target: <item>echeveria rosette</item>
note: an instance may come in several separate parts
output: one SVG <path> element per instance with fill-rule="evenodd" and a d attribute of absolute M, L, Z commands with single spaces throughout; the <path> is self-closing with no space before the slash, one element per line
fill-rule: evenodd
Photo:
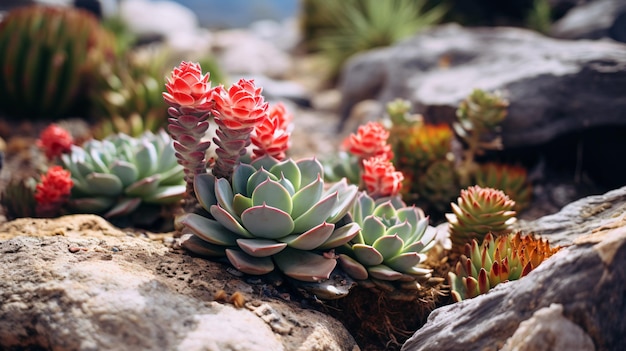
<path fill-rule="evenodd" d="M 193 179 L 196 174 L 206 173 L 206 151 L 210 146 L 210 141 L 202 141 L 209 127 L 208 118 L 213 107 L 213 91 L 210 85 L 210 73 L 203 74 L 199 63 L 183 62 L 173 70 L 165 85 L 167 90 L 163 95 L 164 99 L 170 106 L 168 112 L 170 116 L 168 130 L 172 137 L 178 163 L 183 166 L 187 188 L 190 198 L 193 198 Z"/>
<path fill-rule="evenodd" d="M 178 219 L 184 227 L 183 233 L 191 233 L 205 242 L 200 244 L 196 239 L 182 245 L 191 251 L 208 256 L 226 256 L 233 266 L 244 273 L 256 275 L 265 274 L 274 270 L 276 265 L 285 275 L 298 280 L 316 282 L 328 278 L 336 265 L 335 256 L 323 254 L 350 241 L 357 234 L 359 227 L 354 223 L 337 226 L 351 207 L 358 191 L 356 186 L 350 185 L 343 181 L 334 184 L 325 190 L 322 166 L 316 159 L 310 158 L 297 161 L 290 159 L 279 161 L 267 155 L 256 159 L 249 164 L 236 165 L 231 181 L 208 174 L 199 175 L 195 181 L 195 190 L 200 204 L 212 215 L 213 219 L 189 212 Z"/>
<path fill-rule="evenodd" d="M 251 143 L 250 136 L 256 126 L 264 122 L 268 117 L 268 104 L 261 94 L 262 88 L 256 87 L 253 80 L 241 79 L 227 90 L 222 86 L 217 86 L 214 91 L 215 108 L 213 112 L 218 129 L 213 140 L 218 147 L 216 150 L 217 158 L 212 171 L 217 178 L 229 178 L 233 172 L 234 167 L 239 163 L 240 158 L 246 154 L 246 149 Z"/>
<path fill-rule="evenodd" d="M 178 164 L 169 135 L 162 130 L 157 133 L 145 132 L 140 138 L 134 138 L 124 134 L 113 135 L 101 141 L 89 140 L 81 147 L 73 145 L 70 154 L 63 154 L 60 159 L 63 167 L 71 172 L 71 178 L 74 184 L 68 205 L 76 212 L 102 214 L 106 217 L 111 217 L 127 215 L 134 211 L 143 203 L 162 205 L 175 203 L 181 199 L 185 192 L 183 167 Z"/>
<path fill-rule="evenodd" d="M 481 245 L 475 240 L 465 245 L 465 253 L 457 263 L 453 272 L 449 272 L 448 278 L 451 288 L 451 293 L 456 302 L 469 298 L 472 298 L 485 293 L 501 282 L 516 280 L 526 275 L 544 261 L 558 251 L 559 247 L 551 248 L 548 242 L 531 235 L 522 236 L 519 232 L 494 237 L 491 233 L 487 234 Z"/>
<path fill-rule="evenodd" d="M 453 213 L 445 214 L 449 224 L 450 237 L 453 245 L 453 250 L 461 253 L 466 243 L 469 243 L 472 239 L 476 239 L 481 243 L 487 233 L 499 234 L 509 231 L 512 225 L 516 220 L 514 208 L 515 202 L 501 191 L 491 188 L 483 188 L 479 186 L 473 186 L 466 189 L 462 190 L 456 204 L 451 203 Z"/>
<path fill-rule="evenodd" d="M 431 270 L 423 266 L 428 251 L 435 245 L 436 230 L 428 225 L 428 218 L 424 214 L 422 210 L 414 206 L 409 207 L 397 197 L 374 200 L 366 192 L 361 192 L 350 212 L 353 221 L 359 225 L 361 229 L 356 237 L 338 250 L 340 265 L 347 273 L 367 286 L 377 286 L 389 290 L 396 288 L 415 289 L 419 288 L 419 283 L 428 280 L 431 276 Z"/>

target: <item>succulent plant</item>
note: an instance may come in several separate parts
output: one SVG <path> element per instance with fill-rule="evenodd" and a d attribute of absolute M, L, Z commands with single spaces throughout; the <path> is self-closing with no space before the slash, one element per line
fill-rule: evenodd
<path fill-rule="evenodd" d="M 513 209 L 516 203 L 500 190 L 489 188 L 483 188 L 479 186 L 473 186 L 461 191 L 460 197 L 458 197 L 457 203 L 451 203 L 453 213 L 447 213 L 446 215 L 449 225 L 450 236 L 454 250 L 461 252 L 467 243 L 475 238 L 480 244 L 488 233 L 492 233 L 496 235 L 509 231 L 512 225 L 516 220 L 516 213 Z"/>
<path fill-rule="evenodd" d="M 182 233 L 191 233 L 205 242 L 200 243 L 197 239 L 182 244 L 191 251 L 208 256 L 226 256 L 233 266 L 244 273 L 256 275 L 265 274 L 274 270 L 276 265 L 285 275 L 298 280 L 316 282 L 328 278 L 337 263 L 333 255 L 324 255 L 322 251 L 328 251 L 349 241 L 357 234 L 359 227 L 354 222 L 343 225 L 342 219 L 351 207 L 357 194 L 357 187 L 341 181 L 324 190 L 322 165 L 315 159 L 305 159 L 297 161 L 290 159 L 279 161 L 266 155 L 253 160 L 250 164 L 241 163 L 235 167 L 231 180 L 209 174 L 200 174 L 195 177 L 194 186 L 199 203 L 212 215 L 213 219 L 194 213 L 186 213 L 177 220 L 184 228 Z"/>
<path fill-rule="evenodd" d="M 70 8 L 35 6 L 27 6 L 11 10 L 0 23 L 0 66 L 3 78 L 0 82 L 0 109 L 14 115 L 28 116 L 29 118 L 46 117 L 59 117 L 67 114 L 81 103 L 87 95 L 86 82 L 89 72 L 104 60 L 112 60 L 115 54 L 114 40 L 111 34 L 102 28 L 96 18 L 86 11 Z"/>
<path fill-rule="evenodd" d="M 500 137 L 491 135 L 499 128 L 499 124 L 505 119 L 509 103 L 498 92 L 494 93 L 488 93 L 479 89 L 475 89 L 465 100 L 461 102 L 456 112 L 458 122 L 453 124 L 453 127 L 458 136 L 464 141 L 466 145 L 458 172 L 461 180 L 461 184 L 465 185 L 469 184 L 474 173 L 477 172 L 478 166 L 475 161 L 476 156 L 482 154 L 486 150 L 496 150 L 502 147 Z"/>
<path fill-rule="evenodd" d="M 465 299 L 474 297 L 485 293 L 501 282 L 516 280 L 526 275 L 544 261 L 558 251 L 559 247 L 551 248 L 548 242 L 531 235 L 522 236 L 520 232 L 511 233 L 495 237 L 491 233 L 487 233 L 481 245 L 475 239 L 465 246 L 465 253 L 457 263 L 454 272 L 449 272 L 449 281 L 453 298 L 458 302 Z"/>
<path fill-rule="evenodd" d="M 459 180 L 453 162 L 443 159 L 434 162 L 427 167 L 423 173 L 418 176 L 417 181 L 411 182 L 413 189 L 418 195 L 418 201 L 421 206 L 428 209 L 428 212 L 433 211 L 444 212 L 450 202 L 454 200 L 460 190 Z"/>
<path fill-rule="evenodd" d="M 475 175 L 475 184 L 484 188 L 488 187 L 501 190 L 513 200 L 515 201 L 515 211 L 518 212 L 527 207 L 530 202 L 532 195 L 532 187 L 527 178 L 527 170 L 522 167 L 491 162 L 481 165 Z"/>
<path fill-rule="evenodd" d="M 341 66 L 351 55 L 378 47 L 387 46 L 416 33 L 421 29 L 439 22 L 447 10 L 441 6 L 427 7 L 426 1 L 420 0 L 391 0 L 387 1 L 369 0 L 349 0 L 345 1 L 317 0 L 315 5 L 312 1 L 307 1 L 304 5 L 307 10 L 304 17 L 305 29 L 314 38 L 309 38 L 309 42 L 327 58 L 331 66 L 331 74 L 336 74 Z"/>
<path fill-rule="evenodd" d="M 451 128 L 446 124 L 433 125 L 431 124 L 425 124 L 420 126 L 409 127 L 408 132 L 405 127 L 406 136 L 399 138 L 392 134 L 391 138 L 394 142 L 394 151 L 396 163 L 399 169 L 412 168 L 422 172 L 432 163 L 439 160 L 446 160 L 451 150 L 453 135 Z"/>
<path fill-rule="evenodd" d="M 36 217 L 36 206 L 37 204 L 34 195 L 38 181 L 33 177 L 21 177 L 11 179 L 5 187 L 0 195 L 0 204 L 4 210 L 4 215 L 10 220 L 17 218 L 30 217 Z"/>
<path fill-rule="evenodd" d="M 124 134 L 118 134 L 110 136 L 101 141 L 89 140 L 81 147 L 73 145 L 70 154 L 61 155 L 61 165 L 70 171 L 74 185 L 69 204 L 75 212 L 104 214 L 105 218 L 127 215 L 136 210 L 142 203 L 162 205 L 175 203 L 182 198 L 185 190 L 183 169 L 177 162 L 170 137 L 162 130 L 157 133 L 146 132 L 137 139 Z"/>
<path fill-rule="evenodd" d="M 94 114 L 99 121 L 98 125 L 94 130 L 94 135 L 100 139 L 119 132 L 138 138 L 146 130 L 155 132 L 167 124 L 167 113 L 166 104 L 162 96 L 162 89 L 164 82 L 166 55 L 162 52 L 147 52 L 144 57 L 134 50 L 119 60 L 103 63 L 93 75 L 94 88 L 89 96 L 94 107 Z"/>
<path fill-rule="evenodd" d="M 436 230 L 428 225 L 428 218 L 424 214 L 422 210 L 414 206 L 408 207 L 398 197 L 374 199 L 364 192 L 360 192 L 350 212 L 353 219 L 361 228 L 357 236 L 338 250 L 340 265 L 347 273 L 367 286 L 377 286 L 387 290 L 392 290 L 397 287 L 409 289 L 415 289 L 419 287 L 418 283 L 429 279 L 431 275 L 431 270 L 423 266 L 427 253 L 435 244 Z M 392 282 L 401 283 L 394 286 Z"/>
<path fill-rule="evenodd" d="M 339 151 L 334 158 L 325 159 L 323 163 L 325 180 L 329 182 L 335 182 L 345 178 L 348 183 L 358 185 L 360 184 L 362 171 L 360 158 L 345 151 Z"/>

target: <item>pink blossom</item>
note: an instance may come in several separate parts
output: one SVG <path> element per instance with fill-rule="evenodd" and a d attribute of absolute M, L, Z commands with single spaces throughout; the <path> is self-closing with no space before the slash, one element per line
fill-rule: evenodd
<path fill-rule="evenodd" d="M 200 112 L 203 111 L 210 111 L 213 103 L 212 98 L 213 91 L 210 86 L 210 73 L 203 75 L 200 65 L 201 64 L 183 61 L 180 65 L 173 70 L 165 85 L 167 90 L 163 95 L 164 99 L 172 106 L 177 108 L 181 107 L 190 108 Z"/>
<path fill-rule="evenodd" d="M 383 155 L 372 157 L 363 161 L 363 169 L 362 178 L 366 188 L 371 197 L 395 196 L 400 192 L 404 178 L 402 172 L 396 170 L 391 161 Z"/>
<path fill-rule="evenodd" d="M 268 155 L 280 160 L 286 157 L 286 151 L 289 147 L 290 143 L 290 133 L 289 129 L 293 116 L 287 112 L 284 104 L 278 103 L 270 108 L 269 115 L 261 124 L 257 125 L 251 135 L 251 143 L 257 147 L 253 150 L 255 158 L 264 155 Z"/>
<path fill-rule="evenodd" d="M 374 156 L 384 156 L 390 161 L 393 157 L 393 153 L 391 149 L 391 145 L 387 144 L 387 140 L 389 137 L 389 132 L 385 129 L 383 125 L 377 122 L 370 122 L 359 127 L 356 134 L 352 134 L 344 141 L 344 145 L 350 153 L 364 160 Z"/>
<path fill-rule="evenodd" d="M 61 155 L 61 154 L 69 152 L 73 143 L 73 138 L 69 132 L 56 124 L 52 124 L 43 130 L 37 143 L 37 146 L 43 150 L 47 158 L 51 160 Z"/>
<path fill-rule="evenodd" d="M 37 203 L 37 214 L 46 217 L 51 216 L 57 213 L 62 205 L 68 200 L 73 184 L 71 177 L 71 173 L 60 166 L 54 166 L 48 169 L 47 173 L 41 176 L 41 182 L 37 184 L 34 196 Z"/>
<path fill-rule="evenodd" d="M 253 80 L 240 79 L 237 83 L 232 85 L 230 89 L 226 91 L 223 86 L 219 86 L 214 89 L 215 108 L 213 112 L 216 117 L 216 121 L 232 131 L 253 128 L 264 121 L 268 115 L 268 105 L 261 94 L 262 88 L 256 87 Z"/>

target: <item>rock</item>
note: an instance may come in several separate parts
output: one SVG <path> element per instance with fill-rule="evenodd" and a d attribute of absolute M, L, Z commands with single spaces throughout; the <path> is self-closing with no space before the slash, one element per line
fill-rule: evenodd
<path fill-rule="evenodd" d="M 152 37 L 157 36 L 163 38 L 168 45 L 176 52 L 189 52 L 202 53 L 206 52 L 210 49 L 211 41 L 211 36 L 209 32 L 199 27 L 199 22 L 195 13 L 188 8 L 176 2 L 163 0 L 158 1 L 138 0 L 125 0 L 120 3 L 119 12 L 122 19 L 128 26 L 131 31 L 141 37 Z"/>
<path fill-rule="evenodd" d="M 603 194 L 586 197 L 571 203 L 562 208 L 558 213 L 542 217 L 533 221 L 527 221 L 521 220 L 516 223 L 516 229 L 527 233 L 532 232 L 548 239 L 551 244 L 558 245 L 569 245 L 573 243 L 577 236 L 589 233 L 594 229 L 612 223 L 626 212 L 626 186 Z"/>
<path fill-rule="evenodd" d="M 554 333 L 553 326 L 530 331 L 529 325 L 545 319 L 550 315 L 565 324 L 573 323 L 577 328 L 581 328 L 592 341 L 596 350 L 626 350 L 626 340 L 622 336 L 626 326 L 623 316 L 626 311 L 624 284 L 626 277 L 626 222 L 622 215 L 599 227 L 584 231 L 584 235 L 578 237 L 580 223 L 570 222 L 569 226 L 562 225 L 562 236 L 569 234 L 572 245 L 564 248 L 520 280 L 500 284 L 486 294 L 437 309 L 431 313 L 426 324 L 413 335 L 402 347 L 402 351 L 429 350 L 499 350 L 508 343 L 509 350 L 541 350 L 544 344 L 535 344 L 536 340 L 519 344 L 518 340 L 531 333 L 543 338 Z M 623 205 L 626 198 L 609 193 L 604 195 L 606 200 L 612 197 L 616 208 Z M 576 336 L 563 335 L 557 340 L 544 339 L 547 342 L 563 342 Z M 576 350 L 587 350 L 590 345 L 581 340 Z M 568 323 L 559 318 L 553 308 L 562 309 L 562 316 Z M 548 349 L 552 350 L 573 349 L 568 348 L 553 347 Z M 549 308 L 554 304 L 563 306 Z M 623 194 L 626 189 L 617 189 Z M 537 232 L 544 232 L 538 227 Z M 563 328 L 558 333 L 564 334 Z"/>
<path fill-rule="evenodd" d="M 563 350 L 595 351 L 595 347 L 590 337 L 577 325 L 573 323 L 562 315 L 563 309 L 563 305 L 554 304 L 536 311 L 531 318 L 522 322 L 511 338 L 508 339 L 501 351 L 540 351 Z"/>
<path fill-rule="evenodd" d="M 626 42 L 626 2 L 619 0 L 600 0 L 587 3 L 576 7 L 567 12 L 565 16 L 554 23 L 552 26 L 549 34 L 554 37 L 568 39 L 595 39 L 608 38 L 622 42 Z"/>
<path fill-rule="evenodd" d="M 218 31 L 214 33 L 213 49 L 220 68 L 232 76 L 236 77 L 240 75 L 263 75 L 272 78 L 283 78 L 292 69 L 292 64 L 290 56 L 271 42 L 267 41 L 256 36 L 252 33 L 246 30 L 238 29 Z"/>
<path fill-rule="evenodd" d="M 509 113 L 502 125 L 502 137 L 505 148 L 511 148 L 542 144 L 562 135 L 600 126 L 624 126 L 626 122 L 626 97 L 623 84 L 626 79 L 626 46 L 618 43 L 586 41 L 571 41 L 548 38 L 528 30 L 512 28 L 464 28 L 453 24 L 433 28 L 394 46 L 357 55 L 349 61 L 342 72 L 340 86 L 344 99 L 340 113 L 344 122 L 355 103 L 373 97 L 385 103 L 399 97 L 409 99 L 417 112 L 422 113 L 428 122 L 450 122 L 455 120 L 455 112 L 459 103 L 475 88 L 504 91 L 510 101 Z"/>
<path fill-rule="evenodd" d="M 113 227 L 100 217 L 91 215 L 77 215 L 51 219 L 21 219 L 0 225 L 0 303 L 0 349 L 131 350 L 359 350 L 354 340 L 339 322 L 316 311 L 303 309 L 295 303 L 267 296 L 268 287 L 260 283 L 250 284 L 226 272 L 225 267 L 217 263 L 189 256 L 182 251 L 169 249 L 163 243 L 133 236 Z"/>

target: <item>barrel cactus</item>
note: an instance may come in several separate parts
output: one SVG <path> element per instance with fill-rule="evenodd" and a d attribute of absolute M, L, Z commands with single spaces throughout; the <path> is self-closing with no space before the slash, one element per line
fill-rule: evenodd
<path fill-rule="evenodd" d="M 428 225 L 428 219 L 420 208 L 414 206 L 408 207 L 397 197 L 374 200 L 362 191 L 350 212 L 353 219 L 361 228 L 357 236 L 341 248 L 339 258 L 341 266 L 345 271 L 355 279 L 360 281 L 366 286 L 376 286 L 388 289 L 393 289 L 397 287 L 411 289 L 420 288 L 418 283 L 429 279 L 431 275 L 431 270 L 423 266 L 427 253 L 435 244 L 436 230 Z M 391 282 L 400 282 L 395 287 Z"/>
<path fill-rule="evenodd" d="M 183 246 L 193 252 L 210 256 L 225 256 L 236 269 L 248 274 L 259 275 L 271 272 L 277 267 L 287 276 L 302 281 L 315 282 L 328 279 L 336 264 L 336 259 L 329 251 L 351 240 L 358 232 L 359 227 L 354 223 L 343 224 L 342 220 L 352 205 L 358 191 L 356 185 L 348 185 L 344 179 L 325 190 L 322 164 L 314 158 L 303 159 L 296 162 L 291 159 L 280 161 L 266 155 L 256 159 L 249 164 L 242 163 L 235 167 L 231 181 L 224 177 L 217 178 L 211 174 L 197 174 L 194 181 L 195 192 L 199 202 L 214 218 L 210 218 L 194 213 L 186 213 L 178 219 L 185 233 L 194 234 L 195 239 L 184 241 Z"/>
<path fill-rule="evenodd" d="M 480 245 L 476 239 L 465 245 L 465 253 L 457 263 L 454 271 L 449 273 L 449 281 L 452 296 L 457 302 L 465 299 L 474 297 L 485 293 L 501 282 L 516 280 L 526 275 L 544 261 L 558 251 L 559 247 L 552 248 L 546 240 L 539 239 L 532 235 L 523 236 L 518 232 L 495 237 L 489 232 Z"/>
<path fill-rule="evenodd" d="M 162 130 L 157 133 L 146 132 L 137 139 L 124 134 L 118 134 L 110 136 L 101 141 L 97 140 L 89 140 L 81 147 L 73 145 L 70 153 L 62 155 L 60 159 L 62 165 L 71 172 L 71 177 L 74 183 L 68 207 L 77 212 L 103 214 L 106 218 L 128 215 L 137 209 L 142 203 L 162 205 L 175 203 L 183 197 L 185 191 L 183 166 L 178 165 L 170 137 Z"/>
<path fill-rule="evenodd" d="M 114 39 L 110 33 L 101 27 L 97 19 L 86 11 L 70 8 L 35 6 L 27 6 L 11 10 L 0 23 L 0 67 L 3 78 L 0 82 L 0 108 L 11 114 L 33 117 L 59 117 L 67 114 L 86 97 L 86 77 L 100 63 L 115 56 Z"/>

